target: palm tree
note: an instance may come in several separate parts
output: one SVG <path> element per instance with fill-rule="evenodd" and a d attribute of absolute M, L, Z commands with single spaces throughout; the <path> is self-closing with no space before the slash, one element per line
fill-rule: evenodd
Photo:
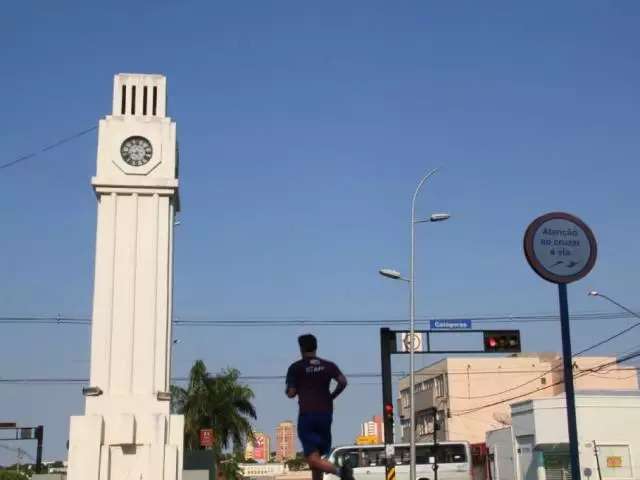
<path fill-rule="evenodd" d="M 217 478 L 222 480 L 236 480 L 242 477 L 242 471 L 239 465 L 239 460 L 237 455 L 232 455 L 228 458 L 218 462 L 217 474 Z"/>
<path fill-rule="evenodd" d="M 234 452 L 239 451 L 242 447 L 246 439 L 253 439 L 253 432 L 251 421 L 257 418 L 256 411 L 253 404 L 254 394 L 250 387 L 239 383 L 240 371 L 231 368 L 221 371 L 218 375 L 210 376 L 202 360 L 197 360 L 191 368 L 188 385 L 186 389 L 175 385 L 171 387 L 172 395 L 172 411 L 179 414 L 183 414 L 185 418 L 185 446 L 189 449 L 197 449 L 199 445 L 199 431 L 204 428 L 209 428 L 213 429 L 215 445 L 220 452 L 232 447 Z"/>

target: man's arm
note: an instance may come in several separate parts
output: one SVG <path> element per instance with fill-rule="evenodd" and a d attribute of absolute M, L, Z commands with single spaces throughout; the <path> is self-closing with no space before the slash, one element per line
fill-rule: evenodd
<path fill-rule="evenodd" d="M 286 380 L 286 386 L 285 393 L 288 398 L 293 398 L 297 395 L 297 391 L 295 381 L 295 373 L 292 364 L 287 371 Z"/>
<path fill-rule="evenodd" d="M 337 385 L 333 392 L 332 391 L 330 396 L 332 400 L 338 397 L 346 388 L 348 383 L 346 378 L 335 364 L 334 365 L 335 370 L 333 378 L 337 383 Z"/>

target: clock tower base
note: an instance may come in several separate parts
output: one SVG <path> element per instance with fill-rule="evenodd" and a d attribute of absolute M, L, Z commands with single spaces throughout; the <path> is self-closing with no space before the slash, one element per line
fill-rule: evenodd
<path fill-rule="evenodd" d="M 183 415 L 146 415 L 135 418 L 131 415 L 121 414 L 109 416 L 91 415 L 71 417 L 68 480 L 182 480 L 182 471 Z"/>

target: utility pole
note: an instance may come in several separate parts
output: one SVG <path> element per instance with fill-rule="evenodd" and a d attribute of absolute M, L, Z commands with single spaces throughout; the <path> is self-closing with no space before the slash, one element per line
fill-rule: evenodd
<path fill-rule="evenodd" d="M 35 438 L 37 442 L 36 461 L 36 468 L 35 470 L 36 474 L 40 474 L 42 469 L 43 442 L 43 435 L 44 429 L 43 425 L 40 425 L 35 428 Z"/>
<path fill-rule="evenodd" d="M 437 420 L 438 412 L 437 407 L 433 407 L 434 428 L 433 433 L 433 452 L 434 462 L 432 466 L 434 473 L 434 480 L 438 480 L 438 448 L 437 433 L 439 429 L 438 418 Z"/>

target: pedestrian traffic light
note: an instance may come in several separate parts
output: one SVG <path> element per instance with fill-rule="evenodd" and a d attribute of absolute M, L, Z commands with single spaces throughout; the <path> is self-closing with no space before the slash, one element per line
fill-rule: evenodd
<path fill-rule="evenodd" d="M 518 330 L 500 330 L 498 331 L 484 331 L 484 351 L 488 353 L 513 352 L 521 352 L 520 333 Z"/>

